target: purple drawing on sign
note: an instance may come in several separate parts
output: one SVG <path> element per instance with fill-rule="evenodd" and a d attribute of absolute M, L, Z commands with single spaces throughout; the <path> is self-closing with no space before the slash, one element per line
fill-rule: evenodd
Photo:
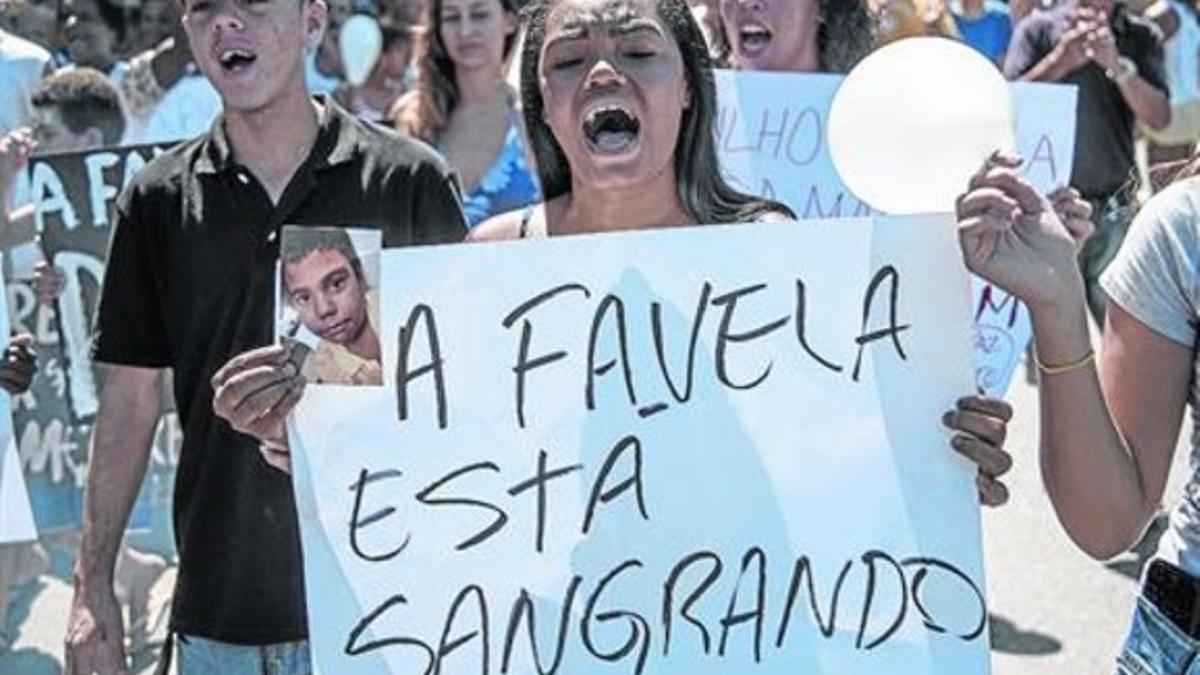
<path fill-rule="evenodd" d="M 1018 354 L 1015 342 L 1008 331 L 1000 327 L 978 323 L 975 327 L 974 344 L 977 386 L 990 394 L 1003 391 L 1016 366 Z"/>

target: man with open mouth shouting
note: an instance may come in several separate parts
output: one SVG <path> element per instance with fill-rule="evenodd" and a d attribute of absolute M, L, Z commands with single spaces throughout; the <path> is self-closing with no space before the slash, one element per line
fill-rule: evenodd
<path fill-rule="evenodd" d="M 364 125 L 326 98 L 309 98 L 304 79 L 305 53 L 320 44 L 327 12 L 323 0 L 182 0 L 183 25 L 198 65 L 222 97 L 223 113 L 209 133 L 175 148 L 151 163 L 121 196 L 97 321 L 96 361 L 110 365 L 101 398 L 85 500 L 84 541 L 75 572 L 75 596 L 68 628 L 66 672 L 114 674 L 125 671 L 121 616 L 112 591 L 113 559 L 145 469 L 158 410 L 157 370 L 174 369 L 176 401 L 184 431 L 175 498 L 174 529 L 181 561 L 170 625 L 179 645 L 179 674 L 310 673 L 298 528 L 290 481 L 282 471 L 288 460 L 282 420 L 298 399 L 305 383 L 283 347 L 272 346 L 276 265 L 280 255 L 280 228 L 285 224 L 380 228 L 385 246 L 461 241 L 466 228 L 451 173 L 431 150 L 375 126 Z"/>

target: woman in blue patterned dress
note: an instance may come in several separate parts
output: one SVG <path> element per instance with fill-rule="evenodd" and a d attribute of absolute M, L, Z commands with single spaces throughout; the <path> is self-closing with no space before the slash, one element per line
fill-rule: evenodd
<path fill-rule="evenodd" d="M 494 215 L 540 201 L 537 179 L 526 154 L 517 96 L 504 74 L 517 39 L 518 29 L 515 0 L 432 0 L 427 7 L 427 29 L 418 42 L 418 79 L 415 89 L 398 102 L 392 117 L 397 128 L 436 147 L 456 171 L 462 183 L 465 208 L 471 227 Z"/>

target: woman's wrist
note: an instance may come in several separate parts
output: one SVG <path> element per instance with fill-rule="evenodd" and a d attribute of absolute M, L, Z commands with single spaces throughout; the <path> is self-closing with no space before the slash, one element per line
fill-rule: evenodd
<path fill-rule="evenodd" d="M 1065 284 L 1063 288 L 1053 290 L 1041 303 L 1029 305 L 1034 333 L 1035 347 L 1040 363 L 1058 365 L 1075 363 L 1092 353 L 1092 348 L 1086 309 L 1087 303 L 1081 279 L 1072 284 Z"/>
<path fill-rule="evenodd" d="M 1039 285 L 1040 291 L 1027 299 L 1026 303 L 1032 315 L 1036 318 L 1040 316 L 1047 318 L 1060 317 L 1064 314 L 1082 310 L 1086 305 L 1085 285 L 1076 264 L 1072 261 L 1070 265 L 1054 271 L 1043 279 Z"/>
<path fill-rule="evenodd" d="M 1039 280 L 1036 284 L 1034 292 L 1029 293 L 1025 300 L 1031 314 L 1055 315 L 1080 308 L 1086 305 L 1085 285 L 1078 264 L 1077 254 L 1073 246 L 1069 248 L 1064 247 L 1057 257 L 1062 258 L 1054 263 L 1046 263 L 1042 273 L 1036 275 Z"/>

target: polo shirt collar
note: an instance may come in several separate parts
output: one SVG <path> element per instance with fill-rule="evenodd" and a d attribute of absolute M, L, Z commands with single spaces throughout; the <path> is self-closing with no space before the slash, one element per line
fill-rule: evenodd
<path fill-rule="evenodd" d="M 324 94 L 313 97 L 322 106 L 317 138 L 306 162 L 316 169 L 335 166 L 353 159 L 360 148 L 361 141 L 357 127 L 358 122 L 346 111 Z M 237 167 L 226 133 L 223 113 L 215 120 L 206 140 L 202 144 L 195 168 L 197 174 L 219 174 Z"/>

